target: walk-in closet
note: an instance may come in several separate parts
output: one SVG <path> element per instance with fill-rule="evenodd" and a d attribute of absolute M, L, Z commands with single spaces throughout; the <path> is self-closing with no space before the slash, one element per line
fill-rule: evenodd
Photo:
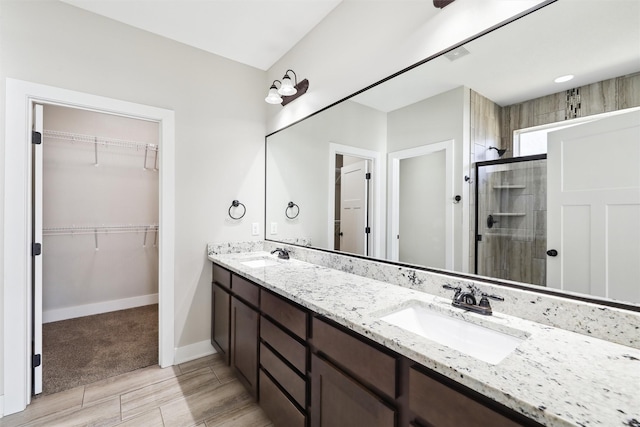
<path fill-rule="evenodd" d="M 42 298 L 42 393 L 49 394 L 158 363 L 158 329 L 159 145 L 158 123 L 94 111 L 45 104 L 43 110 L 41 167 L 34 158 L 34 174 L 41 168 Z M 34 227 L 38 227 L 38 212 L 34 212 Z M 34 175 L 34 193 L 39 181 Z"/>

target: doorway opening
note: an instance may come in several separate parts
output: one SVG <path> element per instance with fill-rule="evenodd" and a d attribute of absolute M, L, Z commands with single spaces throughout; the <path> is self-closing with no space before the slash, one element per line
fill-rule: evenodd
<path fill-rule="evenodd" d="M 455 201 L 453 193 L 454 172 L 454 140 L 448 140 L 390 153 L 389 158 L 390 191 L 389 204 L 391 226 L 388 238 L 390 258 L 395 261 L 450 270 L 454 268 L 454 212 L 453 205 Z"/>
<path fill-rule="evenodd" d="M 384 226 L 385 216 L 383 206 L 384 197 L 382 192 L 384 187 L 385 166 L 381 159 L 380 153 L 356 147 L 333 143 L 329 143 L 328 198 L 327 247 L 342 251 L 370 257 L 384 257 Z M 345 190 L 345 180 L 347 185 Z"/>
<path fill-rule="evenodd" d="M 34 344 L 31 338 L 35 327 L 33 317 L 36 303 L 32 287 L 33 266 L 35 255 L 32 228 L 32 189 L 33 179 L 32 157 L 34 152 L 31 140 L 34 117 L 34 105 L 58 105 L 157 122 L 160 128 L 161 150 L 158 154 L 159 177 L 158 290 L 158 339 L 159 343 L 158 362 L 161 367 L 171 366 L 174 362 L 174 309 L 173 305 L 175 257 L 175 112 L 168 110 L 14 79 L 6 78 L 5 160 L 4 259 L 4 401 L 4 414 L 8 415 L 24 410 L 31 400 L 33 389 Z"/>
<path fill-rule="evenodd" d="M 42 298 L 42 319 L 34 309 L 34 331 L 42 324 L 42 352 L 37 348 L 39 337 L 34 337 L 34 354 L 41 354 L 41 375 L 34 373 L 33 394 L 51 394 L 158 363 L 158 234 L 159 126 L 156 122 L 55 105 L 36 105 L 36 125 L 41 108 L 43 127 L 40 147 L 34 149 L 34 159 L 42 157 L 34 166 L 33 199 L 34 236 L 41 236 L 41 254 L 34 270 L 34 299 Z"/>

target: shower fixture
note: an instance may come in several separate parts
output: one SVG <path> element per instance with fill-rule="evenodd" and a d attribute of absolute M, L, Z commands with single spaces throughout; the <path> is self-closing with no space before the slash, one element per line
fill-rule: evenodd
<path fill-rule="evenodd" d="M 491 146 L 490 148 L 489 146 L 489 150 L 493 149 L 497 151 L 498 155 L 498 157 L 501 157 L 506 153 L 507 149 L 500 149 L 496 147 Z"/>

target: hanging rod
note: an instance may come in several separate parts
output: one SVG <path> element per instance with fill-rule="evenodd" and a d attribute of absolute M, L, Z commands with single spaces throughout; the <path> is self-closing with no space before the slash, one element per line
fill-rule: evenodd
<path fill-rule="evenodd" d="M 158 145 L 136 141 L 108 138 L 97 136 L 49 130 L 44 129 L 44 136 L 50 138 L 72 141 L 73 142 L 81 142 L 90 143 L 107 146 L 111 146 L 141 150 L 145 149 L 153 151 L 158 151 Z"/>

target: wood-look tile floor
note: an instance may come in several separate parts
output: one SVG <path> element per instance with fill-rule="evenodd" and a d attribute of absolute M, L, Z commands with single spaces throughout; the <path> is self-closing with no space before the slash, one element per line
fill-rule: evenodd
<path fill-rule="evenodd" d="M 176 426 L 217 427 L 273 427 L 269 419 L 237 380 L 234 374 L 219 355 L 213 355 L 164 369 L 152 366 L 54 394 L 35 398 L 25 411 L 0 419 L 0 427 L 37 426 L 99 426 L 172 427 Z"/>

